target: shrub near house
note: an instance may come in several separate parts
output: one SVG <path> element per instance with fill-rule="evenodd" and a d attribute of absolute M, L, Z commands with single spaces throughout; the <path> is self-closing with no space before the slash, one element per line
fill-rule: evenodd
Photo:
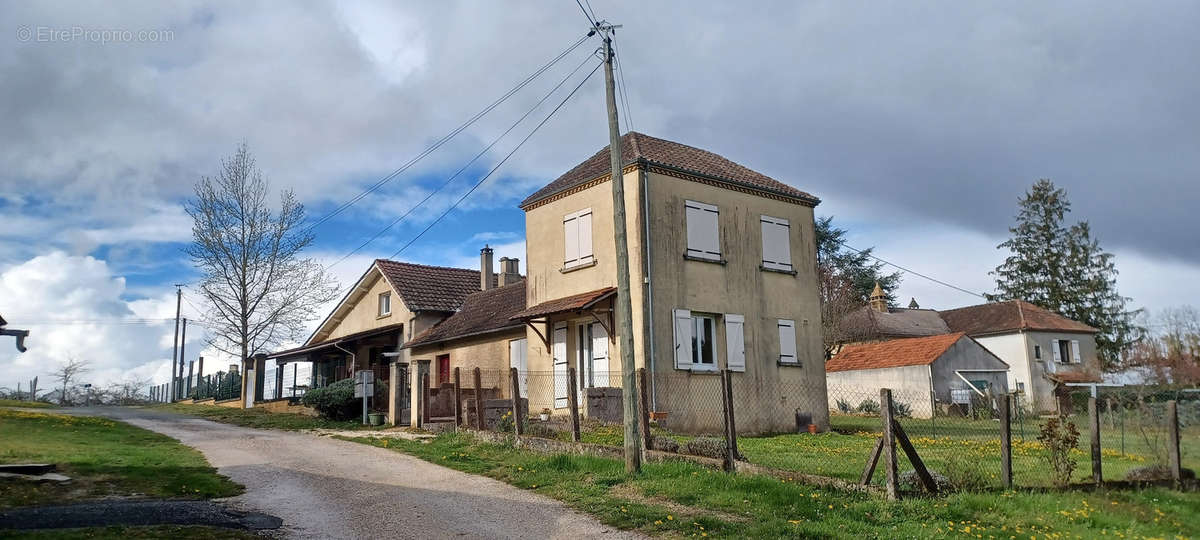
<path fill-rule="evenodd" d="M 309 390 L 302 398 L 302 404 L 315 409 L 321 417 L 333 420 L 352 420 L 362 415 L 362 398 L 354 397 L 354 379 L 344 379 L 327 386 Z M 371 401 L 372 410 L 385 403 L 388 392 L 387 383 L 382 381 L 375 381 L 375 394 Z"/>

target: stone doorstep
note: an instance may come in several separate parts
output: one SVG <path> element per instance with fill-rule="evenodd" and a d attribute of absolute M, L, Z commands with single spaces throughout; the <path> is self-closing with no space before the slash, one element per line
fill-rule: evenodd
<path fill-rule="evenodd" d="M 38 475 L 58 470 L 56 464 L 34 463 L 36 464 L 8 464 L 0 465 L 0 473 L 9 473 L 25 475 Z"/>

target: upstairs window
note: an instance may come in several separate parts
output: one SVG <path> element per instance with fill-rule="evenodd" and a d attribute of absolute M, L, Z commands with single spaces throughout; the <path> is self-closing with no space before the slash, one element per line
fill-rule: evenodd
<path fill-rule="evenodd" d="M 792 320 L 784 320 L 780 319 L 777 323 L 779 335 L 780 350 L 779 359 L 779 364 L 798 364 L 796 344 L 795 322 Z"/>
<path fill-rule="evenodd" d="M 764 215 L 760 217 L 762 234 L 762 264 L 764 269 L 777 270 L 787 272 L 793 271 L 790 252 L 790 226 L 788 220 Z"/>
<path fill-rule="evenodd" d="M 592 239 L 592 210 L 588 208 L 565 216 L 563 221 L 564 227 L 564 243 L 565 247 L 564 262 L 564 269 L 568 269 L 581 266 L 593 264 L 594 262 Z"/>
<path fill-rule="evenodd" d="M 717 261 L 721 260 L 719 220 L 719 212 L 717 206 L 697 202 L 685 200 L 685 212 L 687 239 L 687 248 L 686 255 L 695 258 Z"/>
<path fill-rule="evenodd" d="M 391 311 L 390 306 L 390 292 L 383 293 L 380 293 L 378 297 L 378 316 L 382 317 L 385 316 L 390 315 Z"/>

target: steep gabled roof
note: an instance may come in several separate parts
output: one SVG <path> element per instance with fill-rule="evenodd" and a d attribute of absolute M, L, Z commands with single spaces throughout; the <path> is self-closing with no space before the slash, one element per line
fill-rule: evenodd
<path fill-rule="evenodd" d="M 819 203 L 819 199 L 784 183 L 757 172 L 709 151 L 635 132 L 628 132 L 621 139 L 621 167 L 638 162 L 643 162 L 714 179 L 737 185 L 802 201 L 810 206 Z M 594 155 L 526 198 L 521 204 L 522 208 L 561 192 L 611 174 L 610 154 L 607 145 Z"/>
<path fill-rule="evenodd" d="M 848 342 L 869 339 L 915 337 L 945 334 L 951 331 L 937 311 L 928 309 L 889 308 L 887 313 L 880 312 L 869 306 L 864 306 L 844 316 L 842 323 L 842 332 Z"/>
<path fill-rule="evenodd" d="M 1021 300 L 1009 300 L 959 308 L 939 312 L 951 331 L 965 333 L 969 335 L 981 335 L 1024 330 L 1059 332 L 1096 333 L 1097 329 Z"/>
<path fill-rule="evenodd" d="M 484 291 L 476 292 L 467 296 L 460 310 L 455 314 L 422 333 L 405 345 L 406 348 L 416 346 L 433 344 L 466 337 L 475 336 L 501 331 L 522 328 L 523 324 L 509 319 L 526 307 L 526 291 L 525 280 L 517 283 Z"/>
<path fill-rule="evenodd" d="M 962 333 L 953 333 L 934 336 L 900 339 L 868 344 L 846 346 L 835 356 L 826 363 L 826 372 L 846 371 L 927 365 L 931 364 L 959 340 L 967 337 Z"/>
<path fill-rule="evenodd" d="M 480 291 L 481 278 L 478 270 L 423 265 L 382 259 L 377 259 L 375 263 L 409 310 L 413 312 L 432 311 L 453 312 L 460 308 L 468 295 Z"/>

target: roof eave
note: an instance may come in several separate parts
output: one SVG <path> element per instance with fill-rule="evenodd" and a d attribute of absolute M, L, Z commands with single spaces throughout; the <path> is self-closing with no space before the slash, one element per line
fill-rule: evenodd
<path fill-rule="evenodd" d="M 401 349 L 410 349 L 414 348 L 440 344 L 461 339 L 511 331 L 524 328 L 523 323 L 493 329 L 483 330 L 441 338 L 429 341 L 419 342 L 414 341 L 403 345 Z"/>

